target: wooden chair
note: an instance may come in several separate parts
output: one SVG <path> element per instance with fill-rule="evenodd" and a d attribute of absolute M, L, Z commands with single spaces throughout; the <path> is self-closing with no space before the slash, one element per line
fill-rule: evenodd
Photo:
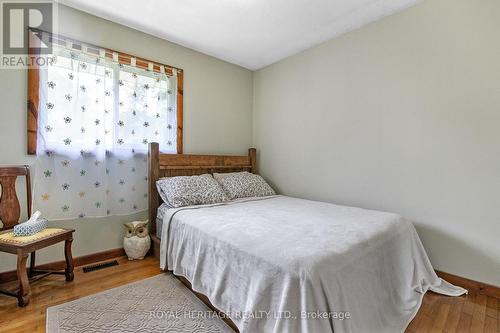
<path fill-rule="evenodd" d="M 17 277 L 19 286 L 17 290 L 11 291 L 1 288 L 0 293 L 18 298 L 18 306 L 25 306 L 29 303 L 30 297 L 30 283 L 51 274 L 64 274 L 67 282 L 74 280 L 73 267 L 73 261 L 71 251 L 74 230 L 70 229 L 59 229 L 53 234 L 39 239 L 22 242 L 8 242 L 0 239 L 0 252 L 5 252 L 17 255 Z M 0 167 L 0 185 L 2 192 L 0 199 L 0 219 L 3 225 L 1 234 L 8 233 L 15 225 L 19 223 L 20 213 L 20 204 L 17 196 L 15 183 L 18 176 L 26 176 L 27 207 L 28 215 L 31 216 L 32 205 L 31 198 L 31 188 L 30 171 L 28 166 L 13 166 L 11 167 Z M 65 241 L 65 253 L 66 267 L 64 271 L 57 271 L 37 270 L 35 266 L 35 251 L 57 243 Z M 30 253 L 30 265 L 28 270 L 26 266 L 27 259 Z"/>

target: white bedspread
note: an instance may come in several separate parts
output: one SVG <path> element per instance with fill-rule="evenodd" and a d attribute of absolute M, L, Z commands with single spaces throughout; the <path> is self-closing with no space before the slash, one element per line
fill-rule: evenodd
<path fill-rule="evenodd" d="M 415 230 L 411 223 L 395 214 L 280 196 L 242 200 L 223 204 L 169 209 L 164 218 L 161 241 L 161 268 L 171 270 L 177 275 L 184 276 L 192 283 L 193 289 L 207 295 L 213 305 L 228 315 L 243 332 L 403 332 L 419 308 L 424 294 L 428 289 L 452 296 L 463 294 L 466 290 L 453 286 L 437 277 Z"/>

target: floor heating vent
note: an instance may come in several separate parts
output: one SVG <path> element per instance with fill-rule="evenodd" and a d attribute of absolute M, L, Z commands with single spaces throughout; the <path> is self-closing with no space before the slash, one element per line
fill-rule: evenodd
<path fill-rule="evenodd" d="M 119 265 L 118 261 L 116 260 L 112 260 L 114 261 L 104 262 L 87 266 L 83 267 L 83 272 L 86 273 L 114 266 Z"/>

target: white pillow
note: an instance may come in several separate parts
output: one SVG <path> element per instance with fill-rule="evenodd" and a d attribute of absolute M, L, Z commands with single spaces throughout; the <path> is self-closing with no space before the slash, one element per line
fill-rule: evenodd
<path fill-rule="evenodd" d="M 275 195 L 275 192 L 260 175 L 250 173 L 245 171 L 246 172 L 224 173 L 214 173 L 213 175 L 216 181 L 220 184 L 227 196 L 231 199 L 251 197 L 261 197 Z"/>
<path fill-rule="evenodd" d="M 210 204 L 227 201 L 228 199 L 222 188 L 209 173 L 197 176 L 186 176 L 168 177 L 162 178 L 156 182 L 157 189 L 161 197 L 165 203 L 174 208 L 193 205 Z"/>

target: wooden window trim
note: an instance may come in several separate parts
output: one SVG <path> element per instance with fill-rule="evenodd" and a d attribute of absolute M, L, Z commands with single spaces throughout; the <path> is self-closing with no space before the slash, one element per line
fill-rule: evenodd
<path fill-rule="evenodd" d="M 27 105 L 27 151 L 28 155 L 35 155 L 37 146 L 38 118 L 39 92 L 39 68 L 36 64 L 36 60 L 33 66 L 28 69 Z M 40 40 L 35 38 L 30 32 L 29 35 L 29 54 L 35 56 L 39 55 L 39 49 L 35 47 L 40 45 Z M 35 49 L 31 48 L 33 45 Z"/>
<path fill-rule="evenodd" d="M 136 68 L 148 69 L 148 64 L 153 63 L 153 72 L 160 73 L 160 66 L 164 67 L 165 74 L 169 75 L 173 75 L 175 70 L 177 75 L 177 99 L 176 103 L 177 121 L 177 131 L 176 135 L 177 143 L 177 154 L 183 154 L 183 94 L 184 72 L 182 69 L 160 63 L 131 55 L 126 53 L 101 47 L 91 44 L 74 40 L 63 36 L 49 33 L 50 38 L 53 43 L 73 43 L 73 45 L 85 45 L 95 50 L 104 49 L 106 58 L 113 59 L 113 53 L 118 54 L 118 63 L 126 65 L 131 65 L 131 58 L 136 58 Z M 28 69 L 27 102 L 27 155 L 35 155 L 37 148 L 38 122 L 39 88 L 40 75 L 39 71 L 39 67 L 35 65 Z M 40 40 L 34 37 L 34 33 L 29 33 L 29 55 L 34 56 L 39 55 L 36 47 Z M 42 31 L 30 29 L 35 32 L 46 33 Z"/>

